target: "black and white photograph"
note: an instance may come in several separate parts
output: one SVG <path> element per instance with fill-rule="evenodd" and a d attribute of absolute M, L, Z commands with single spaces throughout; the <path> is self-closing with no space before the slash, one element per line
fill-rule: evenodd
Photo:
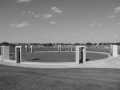
<path fill-rule="evenodd" d="M 0 0 L 0 90 L 120 90 L 120 0 Z"/>

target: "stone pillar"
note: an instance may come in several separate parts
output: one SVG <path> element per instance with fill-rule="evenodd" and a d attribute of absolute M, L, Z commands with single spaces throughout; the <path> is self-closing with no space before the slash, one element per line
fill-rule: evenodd
<path fill-rule="evenodd" d="M 9 46 L 1 46 L 1 53 L 2 59 L 10 60 L 9 59 Z"/>
<path fill-rule="evenodd" d="M 117 57 L 118 55 L 118 45 L 112 45 L 112 55 L 113 57 Z"/>
<path fill-rule="evenodd" d="M 33 49 L 31 48 L 34 46 L 30 45 L 30 50 L 32 54 Z"/>
<path fill-rule="evenodd" d="M 58 45 L 58 51 L 61 52 L 61 45 Z"/>
<path fill-rule="evenodd" d="M 28 52 L 28 47 L 29 46 L 25 45 L 26 52 Z"/>
<path fill-rule="evenodd" d="M 76 46 L 76 58 L 75 56 L 76 60 L 76 64 L 80 64 L 80 48 L 82 51 L 81 50 L 82 55 L 81 57 L 82 59 L 82 63 L 85 63 L 86 61 L 86 47 L 84 46 Z"/>
<path fill-rule="evenodd" d="M 86 63 L 86 47 L 83 47 L 83 63 Z"/>
<path fill-rule="evenodd" d="M 80 60 L 79 56 L 79 46 L 76 46 L 76 55 L 75 60 L 76 58 L 76 64 L 77 64 L 81 63 L 78 61 L 80 61 L 79 58 Z"/>

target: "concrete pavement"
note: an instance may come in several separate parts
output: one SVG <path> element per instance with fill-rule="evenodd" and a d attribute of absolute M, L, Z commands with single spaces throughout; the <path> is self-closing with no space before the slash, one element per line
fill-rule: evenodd
<path fill-rule="evenodd" d="M 63 68 L 115 68 L 120 69 L 120 56 L 116 57 L 110 57 L 106 59 L 91 61 L 89 61 L 83 64 L 75 64 L 75 62 L 67 62 L 53 63 L 48 63 L 44 62 L 46 63 L 34 62 L 22 62 L 19 64 L 15 62 L 17 61 L 7 60 L 2 60 L 1 58 L 0 63 L 0 64 L 4 65 L 13 66 L 19 67 L 32 68 L 45 68 L 49 69 L 54 68 L 54 69 Z"/>

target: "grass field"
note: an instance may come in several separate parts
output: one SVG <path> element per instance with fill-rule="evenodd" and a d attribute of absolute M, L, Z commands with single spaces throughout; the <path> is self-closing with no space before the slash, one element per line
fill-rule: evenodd
<path fill-rule="evenodd" d="M 37 52 L 35 53 L 34 53 L 30 54 L 32 53 L 27 54 L 24 60 L 26 61 L 39 62 L 74 62 L 75 60 L 75 52 L 60 52 L 62 53 L 56 52 L 58 53 L 54 52 Z M 109 57 L 107 56 L 109 55 L 98 53 L 87 53 L 86 57 L 88 61 L 89 60 L 97 60 L 101 59 Z"/>
<path fill-rule="evenodd" d="M 75 60 L 75 47 L 72 48 L 73 52 L 62 52 L 68 50 L 71 48 L 64 48 L 60 49 L 63 51 L 59 53 L 59 51 L 57 51 L 58 49 L 57 47 L 53 48 L 54 47 L 33 47 L 33 53 L 30 53 L 30 52 L 29 48 L 27 53 L 25 52 L 23 52 L 22 57 L 24 58 L 23 61 L 27 61 L 38 62 L 74 62 Z M 86 58 L 87 61 L 92 60 L 98 60 L 103 59 L 108 57 L 108 55 L 99 53 L 92 53 L 94 52 L 90 53 L 90 52 L 86 54 L 87 58 L 86 56 L 87 60 Z M 107 48 L 101 47 L 97 48 L 94 46 L 90 47 L 87 47 L 87 51 L 103 52 L 105 52 L 109 53 L 111 51 Z M 10 58 L 12 61 L 15 57 L 15 51 L 13 47 L 11 47 L 10 52 Z M 52 51 L 50 52 L 40 52 L 42 51 Z M 56 51 L 58 52 L 53 52 Z"/>
<path fill-rule="evenodd" d="M 0 90 L 120 90 L 120 70 L 114 69 L 31 69 L 15 67 L 4 66 L 0 65 Z"/>
<path fill-rule="evenodd" d="M 90 51 L 103 52 L 110 53 L 111 51 L 111 50 L 110 46 L 102 45 L 104 46 L 99 46 L 97 47 L 93 45 L 94 46 L 88 47 L 87 46 L 87 50 Z"/>

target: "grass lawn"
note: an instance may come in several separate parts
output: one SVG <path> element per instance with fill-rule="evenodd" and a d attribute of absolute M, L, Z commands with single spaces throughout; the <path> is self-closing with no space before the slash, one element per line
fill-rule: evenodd
<path fill-rule="evenodd" d="M 65 52 L 60 52 L 62 53 L 56 52 L 39 52 L 42 51 L 57 51 L 57 48 L 49 47 L 43 47 L 39 48 L 37 47 L 33 47 L 33 52 L 32 54 L 29 52 L 26 53 L 25 51 L 22 55 L 23 58 L 24 56 L 24 60 L 22 61 L 26 61 L 39 62 L 74 62 L 75 60 L 75 52 L 67 52 L 69 53 Z M 86 56 L 87 60 L 96 60 L 103 59 L 109 57 L 105 54 L 97 53 L 87 53 Z M 102 52 L 108 52 L 108 54 L 110 50 L 107 48 L 107 49 L 102 47 L 96 48 L 95 46 L 93 47 L 87 47 L 87 51 L 91 51 Z M 10 52 L 10 58 L 11 60 L 15 59 L 15 53 L 14 55 L 15 51 L 14 48 L 11 47 Z M 62 48 L 62 51 L 65 51 L 66 48 Z M 75 51 L 75 47 L 73 47 L 72 50 Z"/>
<path fill-rule="evenodd" d="M 4 66 L 0 65 L 0 90 L 120 90 L 120 70 L 114 69 L 31 69 L 16 67 Z"/>
<path fill-rule="evenodd" d="M 30 54 L 32 53 L 27 54 L 24 60 L 26 61 L 39 62 L 74 62 L 75 60 L 75 52 L 60 52 L 62 53 L 56 52 L 37 52 L 35 53 L 34 53 Z M 87 53 L 86 57 L 88 61 L 89 60 L 96 60 L 105 58 L 109 57 L 105 54 L 97 53 Z"/>
<path fill-rule="evenodd" d="M 103 52 L 110 53 L 111 52 L 110 48 L 98 47 L 97 48 L 94 46 L 92 47 L 87 47 L 87 50 L 90 51 Z"/>

